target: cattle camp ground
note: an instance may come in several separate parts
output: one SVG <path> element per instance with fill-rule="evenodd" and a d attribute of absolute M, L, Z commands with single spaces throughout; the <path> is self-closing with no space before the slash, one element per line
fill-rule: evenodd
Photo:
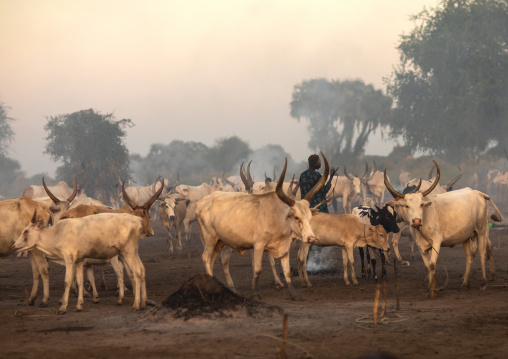
<path fill-rule="evenodd" d="M 374 303 L 378 285 L 369 279 L 359 277 L 357 286 L 346 286 L 342 276 L 342 260 L 340 251 L 333 247 L 322 259 L 328 270 L 309 274 L 313 287 L 301 288 L 296 271 L 296 255 L 298 244 L 292 247 L 290 256 L 295 288 L 304 300 L 290 301 L 287 290 L 276 289 L 266 255 L 259 283 L 262 302 L 282 309 L 283 313 L 276 311 L 258 313 L 251 316 L 240 310 L 230 311 L 223 315 L 200 316 L 175 319 L 168 308 L 151 306 L 142 311 L 132 312 L 132 290 L 127 294 L 122 306 L 117 306 L 116 277 L 110 265 L 103 268 L 108 289 L 99 290 L 100 302 L 94 305 L 91 298 L 86 298 L 82 312 L 73 310 L 77 299 L 71 293 L 67 315 L 57 316 L 58 300 L 63 294 L 64 267 L 50 264 L 50 286 L 51 296 L 48 308 L 28 307 L 24 305 L 32 283 L 29 260 L 12 255 L 2 259 L 0 266 L 0 311 L 2 318 L 0 329 L 0 358 L 275 358 L 280 358 L 282 353 L 288 358 L 505 358 L 508 352 L 508 261 L 508 227 L 494 225 L 489 234 L 493 244 L 496 276 L 484 291 L 480 289 L 481 277 L 478 257 L 474 259 L 469 289 L 460 289 L 465 263 L 464 250 L 459 246 L 441 249 L 436 271 L 438 294 L 436 299 L 428 300 L 426 271 L 418 251 L 415 258 L 411 258 L 408 239 L 403 237 L 400 242 L 401 255 L 411 263 L 409 267 L 398 266 L 399 280 L 399 310 L 397 310 L 397 284 L 393 267 L 387 267 L 386 298 L 386 316 L 380 317 L 383 301 L 383 285 L 380 293 L 377 329 L 373 324 Z M 153 226 L 156 235 L 140 240 L 139 254 L 146 268 L 146 283 L 149 303 L 159 304 L 177 291 L 188 279 L 205 272 L 202 260 L 202 246 L 196 224 L 192 226 L 191 239 L 183 242 L 183 250 L 167 253 L 166 232 L 158 219 Z M 244 256 L 232 255 L 229 267 L 239 293 L 249 297 L 252 278 L 251 256 L 249 251 Z M 220 282 L 226 282 L 218 259 L 214 266 L 214 273 Z M 284 314 L 287 315 L 287 339 L 284 346 Z M 358 255 L 355 249 L 355 266 L 360 274 Z M 497 203 L 504 215 L 507 203 Z M 275 260 L 281 278 L 280 261 Z"/>

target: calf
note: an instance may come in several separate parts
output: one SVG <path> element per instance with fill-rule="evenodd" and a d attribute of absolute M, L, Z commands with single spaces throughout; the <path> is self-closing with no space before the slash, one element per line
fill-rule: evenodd
<path fill-rule="evenodd" d="M 398 233 L 399 229 L 396 218 L 396 214 L 392 206 L 385 205 L 383 208 L 379 208 L 376 204 L 374 207 L 362 206 L 355 207 L 352 212 L 363 224 L 378 225 L 382 225 L 387 233 Z M 365 266 L 364 259 L 364 248 L 359 246 L 360 260 L 361 258 L 362 277 L 372 274 L 372 278 L 377 281 L 377 275 L 375 270 L 376 260 L 371 252 L 370 246 L 367 245 L 366 251 L 367 259 L 367 266 Z M 383 251 L 379 251 L 382 264 L 382 278 L 386 272 L 384 267 L 385 263 L 385 257 Z"/>
<path fill-rule="evenodd" d="M 383 250 L 389 251 L 389 247 L 386 230 L 380 225 L 375 226 L 364 224 L 352 214 L 335 214 L 317 213 L 313 215 L 311 222 L 311 227 L 315 235 L 315 240 L 309 242 L 320 247 L 333 246 L 338 246 L 342 248 L 343 263 L 344 269 L 344 278 L 346 285 L 350 284 L 347 273 L 347 268 L 348 260 L 351 269 L 351 273 L 353 284 L 358 284 L 354 270 L 354 266 L 353 249 L 356 247 L 369 245 L 375 248 L 379 248 Z M 302 243 L 298 253 L 298 268 L 300 283 L 303 285 L 311 286 L 307 273 L 306 266 L 306 261 L 308 252 L 310 245 L 306 243 Z"/>

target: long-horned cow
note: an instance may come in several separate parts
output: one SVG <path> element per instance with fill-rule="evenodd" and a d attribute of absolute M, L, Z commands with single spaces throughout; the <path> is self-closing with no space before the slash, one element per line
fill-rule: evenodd
<path fill-rule="evenodd" d="M 428 196 L 438 185 L 440 174 L 439 167 L 434 160 L 437 170 L 436 179 L 428 189 L 422 193 L 416 193 L 402 194 L 393 189 L 388 180 L 385 173 L 385 184 L 389 192 L 393 195 L 394 199 L 388 203 L 394 207 L 403 220 L 411 226 L 410 231 L 418 246 L 427 270 L 429 295 L 432 299 L 436 296 L 435 287 L 436 283 L 435 274 L 436 264 L 439 253 L 441 247 L 452 247 L 462 243 L 467 258 L 465 271 L 462 286 L 468 286 L 471 267 L 474 254 L 470 247 L 471 239 L 476 237 L 482 272 L 482 288 L 486 287 L 485 258 L 488 254 L 489 233 L 488 216 L 489 212 L 488 201 L 490 201 L 498 214 L 490 217 L 496 221 L 501 221 L 501 215 L 498 208 L 489 196 L 481 192 L 467 188 L 436 195 Z"/>
<path fill-rule="evenodd" d="M 310 203 L 315 195 L 324 185 L 327 179 L 329 171 L 329 166 L 325 156 L 321 153 L 325 163 L 324 175 L 312 190 L 307 194 L 303 200 L 295 200 L 290 198 L 283 192 L 282 187 L 287 167 L 287 160 L 276 187 L 276 191 L 258 195 L 243 193 L 214 192 L 198 202 L 196 213 L 201 239 L 204 245 L 204 251 L 202 257 L 207 273 L 213 276 L 213 264 L 219 251 L 226 245 L 241 254 L 253 248 L 253 273 L 252 290 L 259 295 L 258 278 L 261 271 L 263 252 L 267 252 L 275 258 L 281 258 L 282 267 L 290 295 L 293 299 L 297 298 L 297 294 L 292 285 L 289 261 L 289 250 L 293 237 L 306 242 L 313 241 L 315 237 L 310 225 L 311 215 Z M 234 289 L 234 285 L 230 275 L 226 260 L 223 264 L 228 286 Z"/>

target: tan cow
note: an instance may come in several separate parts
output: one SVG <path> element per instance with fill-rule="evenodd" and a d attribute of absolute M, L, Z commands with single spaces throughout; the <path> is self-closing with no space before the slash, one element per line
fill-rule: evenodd
<path fill-rule="evenodd" d="M 174 228 L 177 241 L 177 248 L 180 252 L 182 249 L 181 235 L 182 229 L 182 223 L 186 217 L 187 207 L 190 202 L 187 198 L 182 198 L 180 194 L 173 194 L 160 200 L 159 213 L 160 218 L 164 226 L 168 232 L 167 251 L 171 253 L 174 251 L 172 234 L 170 229 Z"/>
<path fill-rule="evenodd" d="M 302 243 L 298 253 L 298 268 L 300 283 L 303 285 L 311 286 L 307 273 L 306 261 L 311 243 L 319 247 L 338 246 L 342 248 L 344 278 L 346 285 L 350 285 L 347 272 L 347 266 L 349 262 L 353 284 L 358 284 L 354 269 L 354 262 L 353 251 L 355 247 L 363 247 L 367 245 L 390 252 L 386 231 L 382 225 L 374 226 L 362 223 L 355 215 L 349 214 L 339 214 L 315 213 L 312 218 L 311 225 L 315 235 L 315 240 L 308 243 Z"/>
<path fill-rule="evenodd" d="M 410 231 L 418 246 L 427 270 L 429 292 L 430 298 L 434 298 L 436 294 L 435 289 L 435 272 L 437 259 L 441 247 L 451 247 L 462 244 L 466 255 L 466 268 L 463 278 L 463 286 L 467 287 L 469 283 L 469 278 L 474 252 L 470 249 L 471 238 L 477 238 L 477 246 L 480 257 L 482 273 L 482 288 L 486 288 L 485 259 L 486 254 L 490 256 L 488 248 L 489 236 L 488 216 L 489 212 L 488 201 L 490 201 L 497 212 L 497 216 L 490 216 L 494 221 L 501 221 L 501 215 L 498 208 L 489 196 L 481 192 L 467 188 L 431 196 L 428 196 L 438 184 L 440 176 L 439 166 L 434 162 L 437 169 L 436 179 L 430 188 L 422 193 L 416 193 L 402 194 L 393 189 L 386 177 L 385 169 L 385 185 L 394 198 L 389 204 L 395 207 L 398 214 L 411 226 Z"/>
<path fill-rule="evenodd" d="M 22 197 L 22 198 L 5 200 L 0 202 L 0 216 L 2 219 L 2 224 L 0 227 L 0 259 L 9 255 L 13 252 L 12 246 L 24 229 L 30 222 L 36 209 L 37 211 L 37 220 L 43 219 L 47 221 L 52 216 L 51 212 L 47 206 L 31 199 Z M 34 278 L 32 290 L 27 304 L 32 305 L 36 298 L 40 275 L 37 263 L 38 258 L 43 254 L 35 250 L 30 257 L 30 261 Z M 43 286 L 44 296 L 43 303 L 47 303 L 49 295 L 49 280 L 43 280 Z"/>
<path fill-rule="evenodd" d="M 315 195 L 324 185 L 327 179 L 329 171 L 328 161 L 322 153 L 325 164 L 325 173 L 316 185 L 303 200 L 297 201 L 288 197 L 282 190 L 282 186 L 287 167 L 287 159 L 275 191 L 257 195 L 242 193 L 214 192 L 198 202 L 196 212 L 201 238 L 204 245 L 204 251 L 202 257 L 207 273 L 213 276 L 213 264 L 219 251 L 225 246 L 229 246 L 240 254 L 245 253 L 248 249 L 253 249 L 253 274 L 252 289 L 259 297 L 258 280 L 262 264 L 262 256 L 265 251 L 276 258 L 281 258 L 282 265 L 289 292 L 293 299 L 297 298 L 297 294 L 291 283 L 291 276 L 289 262 L 289 249 L 293 238 L 297 238 L 305 242 L 314 241 L 314 234 L 310 226 L 311 213 L 310 202 Z M 223 265 L 229 288 L 235 289 L 227 266 Z"/>
<path fill-rule="evenodd" d="M 106 213 L 75 219 L 68 219 L 57 222 L 54 226 L 47 227 L 46 220 L 36 221 L 36 212 L 31 224 L 25 228 L 13 246 L 14 250 L 26 250 L 37 249 L 43 252 L 49 257 L 55 257 L 63 259 L 66 268 L 65 279 L 65 289 L 58 314 L 65 314 L 67 307 L 70 287 L 75 273 L 78 286 L 78 299 L 76 307 L 78 311 L 82 310 L 83 304 L 83 272 L 84 260 L 88 258 L 107 260 L 117 255 L 122 263 L 129 268 L 129 272 L 132 276 L 134 296 L 133 310 L 143 309 L 146 305 L 146 293 L 145 270 L 138 254 L 138 242 L 146 235 L 150 236 L 154 234 L 148 222 L 148 229 L 145 221 L 141 218 L 127 214 Z"/>

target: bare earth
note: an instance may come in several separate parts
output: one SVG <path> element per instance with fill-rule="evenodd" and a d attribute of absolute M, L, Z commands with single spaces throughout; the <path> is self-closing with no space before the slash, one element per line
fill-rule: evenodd
<path fill-rule="evenodd" d="M 400 269 L 400 311 L 396 310 L 396 283 L 393 267 L 388 267 L 387 298 L 387 317 L 373 329 L 372 316 L 377 285 L 370 280 L 359 278 L 359 286 L 346 286 L 343 280 L 341 253 L 337 252 L 337 267 L 341 273 L 310 275 L 313 287 L 301 288 L 297 276 L 292 278 L 304 301 L 290 301 L 286 290 L 276 290 L 266 257 L 260 281 L 262 302 L 281 307 L 288 316 L 288 339 L 286 352 L 287 358 L 363 358 L 382 351 L 399 358 L 508 358 L 508 261 L 508 229 L 499 227 L 491 230 L 491 240 L 494 246 L 496 277 L 486 290 L 480 290 L 481 273 L 478 255 L 474 262 L 470 288 L 460 290 L 461 277 L 465 267 L 465 256 L 461 247 L 443 248 L 439 257 L 437 271 L 437 287 L 444 287 L 433 301 L 426 298 L 426 272 L 417 249 L 415 259 L 410 258 L 409 241 L 402 237 L 400 247 L 403 258 L 411 261 L 411 267 Z M 0 358 L 242 358 L 276 358 L 280 356 L 283 333 L 283 316 L 278 314 L 250 317 L 240 312 L 231 314 L 228 318 L 212 318 L 172 319 L 170 311 L 151 306 L 140 312 L 131 311 L 132 295 L 128 294 L 122 306 L 116 306 L 116 278 L 110 265 L 104 268 L 109 290 L 100 290 L 100 304 L 93 304 L 91 298 L 86 298 L 83 312 L 75 312 L 76 297 L 71 295 L 67 314 L 57 317 L 58 301 L 63 292 L 64 268 L 52 263 L 50 275 L 51 291 L 50 307 L 25 307 L 25 290 L 30 291 L 32 279 L 29 259 L 11 256 L 2 260 L 0 267 Z M 166 233 L 158 221 L 154 226 L 156 236 L 141 241 L 140 255 L 146 268 L 148 299 L 158 304 L 179 288 L 188 279 L 205 271 L 201 259 L 202 247 L 195 224 L 191 243 L 184 242 L 184 251 L 172 254 L 165 252 Z M 241 295 L 249 296 L 252 276 L 250 253 L 241 257 L 233 253 L 230 272 Z M 214 269 L 218 280 L 226 283 L 218 259 Z M 296 267 L 296 244 L 291 253 L 291 264 Z M 359 260 L 356 254 L 356 271 L 360 274 Z"/>

